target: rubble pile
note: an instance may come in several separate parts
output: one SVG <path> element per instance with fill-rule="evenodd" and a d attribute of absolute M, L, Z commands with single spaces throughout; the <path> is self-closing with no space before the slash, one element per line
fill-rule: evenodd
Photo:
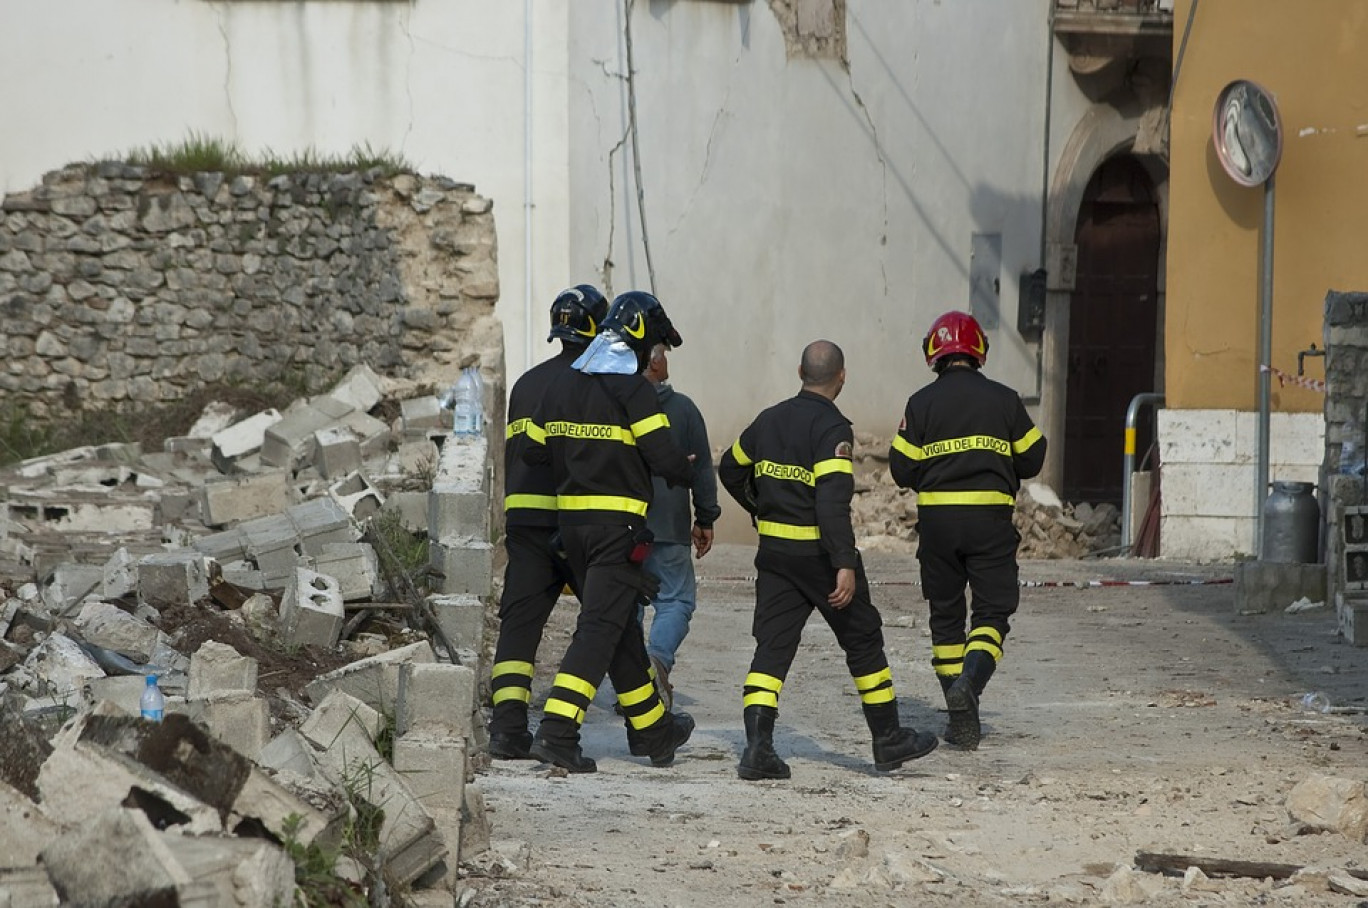
<path fill-rule="evenodd" d="M 1068 559 L 1115 553 L 1120 543 L 1120 511 L 1112 504 L 1065 503 L 1046 485 L 1028 481 L 1018 496 L 1014 523 L 1021 536 L 1020 557 L 1038 559 Z M 851 509 L 859 545 L 866 550 L 914 554 L 917 542 L 917 518 L 916 493 L 896 486 L 888 471 L 889 439 L 860 434 L 856 444 L 856 492 Z"/>
<path fill-rule="evenodd" d="M 489 586 L 489 455 L 485 438 L 452 440 L 450 421 L 428 389 L 389 380 L 358 366 L 327 394 L 298 401 L 285 411 L 244 414 L 211 407 L 186 437 L 168 439 L 160 452 L 143 452 L 135 445 L 99 445 L 36 458 L 0 472 L 0 864 L 0 904 L 119 904 L 273 906 L 289 904 L 390 905 L 451 904 L 459 860 L 488 846 L 481 792 L 466 780 L 485 745 L 477 685 Z M 168 702 L 161 723 L 140 718 L 139 698 L 149 674 L 155 674 Z M 398 555 L 405 547 L 432 559 L 416 570 Z M 377 417 L 383 399 L 402 414 L 390 423 Z"/>

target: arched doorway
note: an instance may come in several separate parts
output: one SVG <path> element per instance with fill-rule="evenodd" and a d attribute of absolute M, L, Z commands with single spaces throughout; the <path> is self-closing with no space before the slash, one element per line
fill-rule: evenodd
<path fill-rule="evenodd" d="M 1067 372 L 1062 493 L 1066 501 L 1121 504 L 1124 430 L 1125 410 L 1136 393 L 1155 391 L 1159 308 L 1159 253 L 1161 241 L 1161 215 L 1154 183 L 1147 171 L 1132 155 L 1121 155 L 1105 161 L 1094 173 L 1086 187 L 1076 223 L 1077 271 L 1069 308 Z M 1142 419 L 1137 436 L 1137 458 L 1144 456 L 1153 437 L 1146 419 Z"/>

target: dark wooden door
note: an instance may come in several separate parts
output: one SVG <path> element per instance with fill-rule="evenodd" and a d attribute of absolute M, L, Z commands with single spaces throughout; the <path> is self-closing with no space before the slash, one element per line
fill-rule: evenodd
<path fill-rule="evenodd" d="M 1137 393 L 1155 391 L 1160 233 L 1160 215 L 1150 175 L 1130 156 L 1121 156 L 1105 162 L 1090 179 L 1078 219 L 1076 288 L 1071 299 L 1064 459 L 1063 495 L 1066 501 L 1121 504 L 1125 412 Z M 1138 424 L 1136 459 L 1138 467 L 1152 440 L 1153 408 L 1142 409 Z"/>

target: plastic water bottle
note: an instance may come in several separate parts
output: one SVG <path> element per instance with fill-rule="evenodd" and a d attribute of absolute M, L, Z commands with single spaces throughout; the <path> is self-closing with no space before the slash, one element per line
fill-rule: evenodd
<path fill-rule="evenodd" d="M 1332 711 L 1331 702 L 1329 698 L 1325 693 L 1318 691 L 1304 693 L 1301 703 L 1305 710 L 1322 713 L 1328 713 Z"/>
<path fill-rule="evenodd" d="M 483 422 L 482 379 L 474 366 L 464 368 L 453 389 L 454 393 L 452 405 L 454 435 L 477 435 L 482 432 Z"/>
<path fill-rule="evenodd" d="M 158 685 L 158 676 L 150 673 L 146 678 L 146 683 L 140 698 L 141 715 L 143 719 L 158 722 L 163 720 L 165 707 L 165 698 Z"/>

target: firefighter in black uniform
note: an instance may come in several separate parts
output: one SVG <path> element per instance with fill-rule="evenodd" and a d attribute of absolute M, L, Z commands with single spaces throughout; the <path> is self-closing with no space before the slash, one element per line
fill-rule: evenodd
<path fill-rule="evenodd" d="M 885 654 L 880 613 L 874 607 L 852 528 L 850 510 L 854 488 L 852 428 L 834 402 L 845 382 L 843 353 L 833 342 L 818 340 L 804 348 L 799 371 L 803 389 L 794 397 L 764 410 L 721 458 L 718 475 L 725 488 L 750 514 L 758 531 L 756 601 L 752 632 L 757 643 L 743 689 L 743 720 L 748 742 L 737 769 L 742 780 L 788 779 L 791 771 L 774 750 L 773 735 L 780 692 L 798 648 L 803 627 L 814 608 L 822 614 L 844 652 L 872 736 L 875 768 L 887 771 L 931 752 L 938 744 L 936 736 L 901 726 L 889 663 Z"/>
<path fill-rule="evenodd" d="M 507 567 L 499 609 L 500 627 L 491 674 L 493 712 L 489 729 L 489 754 L 498 759 L 529 759 L 532 736 L 528 729 L 528 706 L 531 700 L 535 662 L 545 626 L 564 587 L 577 588 L 566 560 L 553 543 L 557 522 L 555 481 L 549 464 L 526 464 L 522 455 L 528 444 L 527 429 L 536 406 L 548 388 L 562 379 L 598 332 L 608 310 L 608 302 L 593 285 L 581 284 L 560 292 L 551 306 L 549 341 L 560 339 L 562 347 L 560 354 L 530 369 L 515 382 L 509 397 L 505 455 L 505 506 Z"/>
<path fill-rule="evenodd" d="M 616 297 L 599 334 L 571 370 L 546 391 L 529 428 L 529 460 L 550 462 L 556 485 L 559 532 L 582 602 L 576 629 L 556 675 L 530 752 L 533 757 L 574 772 L 594 772 L 597 765 L 581 751 L 579 728 L 606 672 L 610 678 L 627 725 L 630 752 L 668 766 L 695 725 L 687 714 L 667 712 L 656 691 L 637 613 L 638 603 L 654 595 L 659 583 L 641 567 L 650 549 L 645 515 L 652 498 L 652 471 L 674 485 L 689 485 L 694 474 L 689 457 L 673 443 L 654 388 L 641 373 L 655 343 L 678 346 L 682 341 L 658 300 L 648 292 L 632 291 Z"/>
<path fill-rule="evenodd" d="M 964 749 L 976 749 L 981 738 L 978 701 L 997 666 L 1019 599 L 1017 551 L 1020 537 L 1013 525 L 1015 498 L 1022 479 L 1037 475 L 1043 465 L 1047 442 L 1030 418 L 1018 393 L 980 374 L 989 344 L 976 319 L 964 312 L 951 311 L 937 318 L 923 342 L 924 357 L 938 377 L 910 397 L 890 451 L 890 472 L 897 485 L 918 491 L 918 553 L 923 591 L 929 603 L 933 667 L 942 686 L 949 715 L 945 740 Z M 972 593 L 972 611 L 966 601 L 966 584 Z"/>

